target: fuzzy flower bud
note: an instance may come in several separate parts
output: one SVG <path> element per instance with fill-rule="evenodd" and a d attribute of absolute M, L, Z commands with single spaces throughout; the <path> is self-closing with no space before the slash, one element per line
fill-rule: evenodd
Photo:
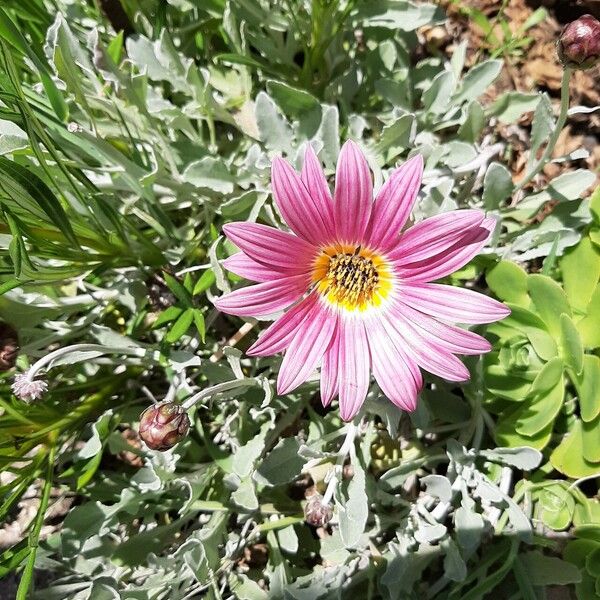
<path fill-rule="evenodd" d="M 331 521 L 333 514 L 333 509 L 330 503 L 325 503 L 323 498 L 320 494 L 316 493 L 309 497 L 304 509 L 305 519 L 307 523 L 316 527 L 324 527 Z"/>
<path fill-rule="evenodd" d="M 11 326 L 6 323 L 0 323 L 0 371 L 5 371 L 14 367 L 19 350 L 19 342 L 17 333 Z"/>
<path fill-rule="evenodd" d="M 597 64 L 600 58 L 600 22 L 594 17 L 588 14 L 581 17 L 567 25 L 563 30 L 559 38 L 557 45 L 558 56 L 563 66 L 575 69 L 587 69 Z"/>
<path fill-rule="evenodd" d="M 34 379 L 31 375 L 31 370 L 24 373 L 16 375 L 12 386 L 12 390 L 15 396 L 28 403 L 41 398 L 48 388 L 48 384 L 44 380 Z"/>
<path fill-rule="evenodd" d="M 171 402 L 162 402 L 145 409 L 140 416 L 139 435 L 149 448 L 155 450 L 164 451 L 172 448 L 186 436 L 189 430 L 190 422 L 185 410 L 181 405 Z"/>

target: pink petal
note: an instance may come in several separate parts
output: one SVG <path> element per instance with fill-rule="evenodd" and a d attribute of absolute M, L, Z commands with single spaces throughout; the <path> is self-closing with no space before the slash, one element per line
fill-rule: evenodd
<path fill-rule="evenodd" d="M 283 272 L 288 275 L 308 272 L 312 266 L 312 262 L 317 251 L 315 247 L 303 240 L 289 233 L 261 224 L 246 222 L 237 222 L 224 225 L 223 229 L 228 238 L 238 246 L 245 253 L 253 259 L 275 270 Z"/>
<path fill-rule="evenodd" d="M 420 187 L 423 171 L 423 160 L 421 156 L 417 155 L 406 162 L 400 167 L 395 170 L 381 188 L 374 203 L 371 219 L 368 245 L 377 249 L 387 250 L 395 246 L 399 239 L 400 232 L 409 217 Z"/>
<path fill-rule="evenodd" d="M 281 278 L 283 275 L 281 272 L 275 271 L 267 266 L 255 261 L 243 252 L 239 252 L 222 261 L 222 266 L 239 276 L 257 282 L 263 282 L 270 281 Z"/>
<path fill-rule="evenodd" d="M 338 393 L 338 367 L 339 345 L 339 336 L 337 326 L 329 346 L 323 357 L 320 378 L 320 393 L 323 406 L 327 407 Z"/>
<path fill-rule="evenodd" d="M 330 190 L 322 168 L 318 158 L 312 146 L 308 143 L 305 150 L 304 162 L 301 173 L 301 179 L 308 191 L 310 195 L 315 201 L 321 213 L 329 235 L 333 235 L 333 202 Z"/>
<path fill-rule="evenodd" d="M 373 374 L 383 393 L 397 406 L 404 410 L 411 411 L 415 410 L 417 402 L 417 397 L 423 385 L 423 380 L 419 369 L 409 357 L 395 346 L 391 338 L 379 320 L 373 319 L 369 326 L 369 345 L 371 354 Z"/>
<path fill-rule="evenodd" d="M 413 285 L 404 285 L 398 290 L 399 298 L 405 303 L 420 311 L 440 319 L 465 323 L 489 323 L 503 319 L 510 314 L 510 309 L 503 304 L 489 297 L 471 290 L 441 284 L 422 283 Z"/>
<path fill-rule="evenodd" d="M 354 142 L 348 141 L 342 146 L 337 165 L 334 199 L 334 217 L 338 241 L 344 243 L 358 243 L 362 242 L 370 218 L 372 205 L 372 183 L 370 171 L 366 160 L 359 148 Z"/>
<path fill-rule="evenodd" d="M 416 361 L 419 366 L 432 373 L 450 381 L 464 381 L 469 379 L 470 375 L 463 363 L 449 352 L 424 335 L 420 329 L 415 326 L 398 310 L 394 310 L 385 317 L 386 329 L 392 338 L 397 348 L 406 348 L 408 354 Z"/>
<path fill-rule="evenodd" d="M 214 303 L 217 308 L 225 313 L 242 316 L 263 316 L 268 315 L 287 307 L 299 299 L 309 286 L 309 277 L 305 275 L 296 275 L 298 276 L 285 277 L 278 280 L 261 283 L 233 291 L 218 298 Z"/>
<path fill-rule="evenodd" d="M 491 345 L 486 339 L 479 335 L 469 331 L 464 330 L 454 326 L 442 323 L 427 315 L 406 305 L 399 306 L 395 306 L 414 324 L 419 327 L 424 337 L 428 337 L 441 347 L 452 353 L 471 355 L 475 355 L 485 353 L 491 351 Z"/>
<path fill-rule="evenodd" d="M 403 233 L 397 245 L 389 254 L 390 260 L 398 260 L 401 264 L 415 262 L 427 259 L 437 255 L 451 247 L 463 238 L 467 230 L 478 227 L 485 218 L 483 211 L 471 209 L 446 212 L 424 220 L 418 223 Z"/>
<path fill-rule="evenodd" d="M 370 360 L 369 347 L 364 322 L 361 318 L 347 318 L 339 321 L 339 349 L 338 380 L 340 415 L 344 421 L 349 421 L 357 414 L 365 400 L 369 388 Z"/>
<path fill-rule="evenodd" d="M 323 212 L 321 198 L 311 195 L 297 173 L 287 162 L 277 156 L 272 162 L 272 187 L 276 203 L 285 221 L 296 234 L 310 243 L 317 245 L 331 238 L 331 223 L 327 218 L 327 214 Z"/>
<path fill-rule="evenodd" d="M 287 394 L 305 381 L 317 367 L 330 343 L 335 328 L 336 320 L 335 314 L 321 306 L 318 310 L 313 310 L 310 318 L 303 324 L 302 331 L 292 339 L 283 359 L 277 381 L 277 394 L 282 395 Z"/>
<path fill-rule="evenodd" d="M 466 230 L 462 238 L 436 255 L 418 262 L 404 263 L 404 259 L 396 263 L 396 271 L 405 282 L 428 282 L 442 278 L 461 268 L 476 256 L 486 244 L 496 224 L 495 219 L 484 219 L 480 226 Z"/>
<path fill-rule="evenodd" d="M 311 294 L 295 306 L 291 308 L 264 331 L 259 338 L 245 353 L 251 356 L 268 356 L 285 350 L 304 322 L 306 318 L 310 318 L 310 314 L 315 305 L 317 298 L 315 294 Z"/>

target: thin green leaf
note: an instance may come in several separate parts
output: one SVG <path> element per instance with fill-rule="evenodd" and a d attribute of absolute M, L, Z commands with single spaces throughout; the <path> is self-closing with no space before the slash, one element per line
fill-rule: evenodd
<path fill-rule="evenodd" d="M 0 157 L 0 170 L 9 176 L 27 191 L 31 197 L 47 215 L 53 223 L 74 246 L 80 249 L 80 245 L 74 233 L 66 213 L 60 202 L 52 192 L 45 182 L 29 169 L 22 166 L 3 157 Z"/>
<path fill-rule="evenodd" d="M 180 339 L 188 330 L 194 320 L 195 312 L 193 308 L 187 308 L 175 322 L 165 337 L 165 341 L 168 343 L 174 343 Z"/>
<path fill-rule="evenodd" d="M 193 308 L 193 301 L 191 293 L 174 277 L 167 272 L 163 272 L 164 279 L 169 289 L 186 308 Z"/>

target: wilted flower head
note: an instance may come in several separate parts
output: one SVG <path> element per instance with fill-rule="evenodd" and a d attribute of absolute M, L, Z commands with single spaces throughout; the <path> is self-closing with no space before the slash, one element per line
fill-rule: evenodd
<path fill-rule="evenodd" d="M 316 493 L 308 497 L 304 510 L 305 518 L 306 522 L 316 527 L 322 527 L 326 525 L 331 521 L 333 514 L 333 509 L 330 503 L 325 503 L 323 498 L 320 494 Z"/>
<path fill-rule="evenodd" d="M 600 23 L 596 18 L 591 15 L 587 14 L 568 24 L 562 31 L 557 44 L 558 55 L 560 60 L 565 67 L 577 69 L 587 69 L 597 64 L 600 58 Z"/>
<path fill-rule="evenodd" d="M 467 381 L 470 373 L 454 354 L 480 354 L 491 350 L 488 341 L 476 334 L 451 325 L 446 322 L 485 323 L 505 318 L 510 312 L 503 304 L 470 290 L 432 283 L 461 268 L 480 252 L 496 224 L 480 210 L 450 211 L 427 219 L 400 233 L 409 217 L 421 183 L 423 164 L 421 156 L 414 156 L 391 174 L 373 202 L 372 180 L 367 161 L 356 144 L 348 141 L 342 148 L 337 167 L 335 191 L 333 197 L 314 151 L 308 146 L 300 176 L 286 161 L 275 157 L 272 168 L 272 186 L 277 207 L 293 232 L 286 232 L 257 223 L 243 222 L 224 225 L 225 233 L 242 251 L 223 262 L 230 271 L 259 283 L 227 294 L 218 299 L 215 306 L 227 313 L 246 316 L 264 316 L 288 308 L 264 333 L 247 354 L 265 356 L 286 350 L 279 373 L 277 387 L 279 394 L 286 394 L 305 382 L 320 363 L 321 367 L 321 399 L 325 406 L 338 394 L 342 419 L 351 420 L 364 402 L 370 382 L 370 370 L 386 396 L 400 408 L 414 411 L 423 380 L 419 367 L 450 381 Z"/>
<path fill-rule="evenodd" d="M 185 409 L 180 405 L 173 402 L 162 402 L 145 409 L 140 416 L 139 434 L 148 447 L 154 450 L 164 451 L 173 447 L 183 439 L 185 438 L 189 430 L 190 422 Z"/>
<path fill-rule="evenodd" d="M 0 371 L 5 371 L 14 367 L 19 350 L 19 344 L 18 335 L 14 328 L 3 322 L 0 325 Z"/>
<path fill-rule="evenodd" d="M 25 402 L 31 402 L 41 398 L 48 388 L 48 385 L 46 381 L 38 379 L 34 379 L 30 376 L 31 371 L 26 372 L 15 376 L 12 388 L 14 395 Z"/>

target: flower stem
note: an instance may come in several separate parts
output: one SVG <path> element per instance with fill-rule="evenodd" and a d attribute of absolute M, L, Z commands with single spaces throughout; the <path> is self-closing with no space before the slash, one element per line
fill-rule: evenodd
<path fill-rule="evenodd" d="M 198 402 L 204 398 L 222 392 L 237 388 L 243 385 L 254 385 L 254 380 L 243 380 L 237 379 L 218 384 L 204 389 L 189 398 L 182 403 L 182 407 L 186 410 L 188 410 Z"/>
<path fill-rule="evenodd" d="M 569 105 L 569 85 L 571 74 L 571 68 L 564 67 L 561 86 L 561 91 L 560 112 L 555 127 L 543 153 L 539 160 L 526 176 L 515 186 L 515 191 L 520 190 L 528 184 L 544 167 L 551 155 L 553 151 L 559 136 L 566 122 Z"/>
<path fill-rule="evenodd" d="M 28 373 L 29 378 L 33 379 L 37 372 L 41 370 L 58 358 L 76 352 L 97 352 L 101 354 L 123 354 L 132 355 L 142 358 L 146 353 L 145 349 L 138 348 L 120 348 L 110 347 L 98 344 L 77 344 L 60 348 L 46 355 L 33 364 Z"/>
<path fill-rule="evenodd" d="M 28 543 L 30 550 L 25 568 L 20 581 L 16 596 L 16 600 L 25 600 L 28 596 L 28 592 L 32 582 L 40 534 L 48 505 L 53 481 L 54 469 L 55 445 L 51 445 L 48 453 L 46 477 L 43 489 L 39 508 L 33 528 L 30 534 Z"/>

